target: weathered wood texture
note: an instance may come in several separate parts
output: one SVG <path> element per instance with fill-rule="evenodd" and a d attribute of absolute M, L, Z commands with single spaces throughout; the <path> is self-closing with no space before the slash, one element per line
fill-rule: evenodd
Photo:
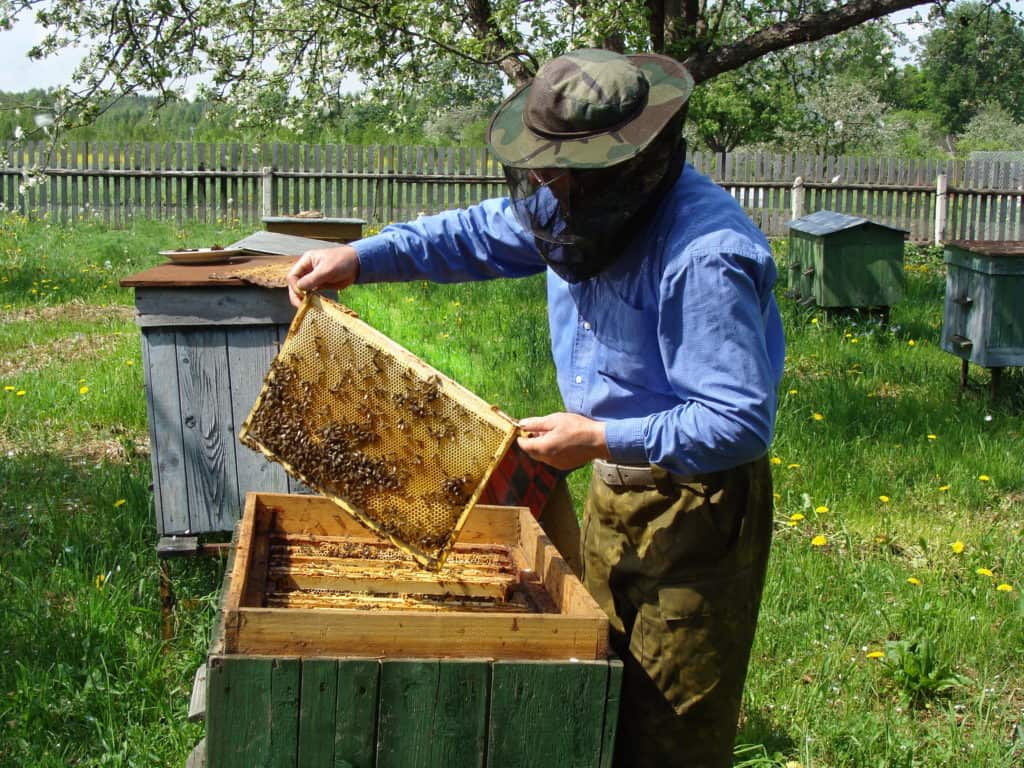
<path fill-rule="evenodd" d="M 139 217 L 260 224 L 263 216 L 285 216 L 315 208 L 329 217 L 366 219 L 373 226 L 465 205 L 505 193 L 504 177 L 498 163 L 482 148 L 470 148 L 264 144 L 260 145 L 181 143 L 174 144 L 74 142 L 58 155 L 45 156 L 43 144 L 8 145 L 8 164 L 0 169 L 0 203 L 30 215 L 46 213 L 59 221 L 98 219 L 119 226 Z M 769 236 L 785 236 L 792 206 L 792 185 L 797 176 L 805 180 L 805 214 L 825 208 L 876 219 L 907 229 L 913 242 L 928 242 L 934 234 L 937 176 L 944 173 L 948 179 L 946 239 L 1022 239 L 1024 228 L 1024 164 L 1004 162 L 813 156 L 760 153 L 719 154 L 695 152 L 687 159 L 729 191 Z M 48 174 L 40 184 L 22 186 L 23 173 L 37 168 Z"/>
<path fill-rule="evenodd" d="M 979 243 L 976 251 L 970 243 L 959 242 L 946 245 L 944 260 L 947 266 L 947 275 L 941 347 L 964 360 L 986 367 L 995 368 L 1024 365 L 1024 285 L 1024 256 L 1018 243 Z M 998 254 L 1001 246 L 1008 253 Z"/>
<path fill-rule="evenodd" d="M 608 768 L 614 743 L 621 681 L 621 662 L 615 659 L 534 662 L 436 659 L 267 658 L 210 655 L 206 764 L 211 768 L 249 768 L 253 766 L 343 766 L 353 768 L 509 768 L 554 765 L 572 768 Z"/>
<path fill-rule="evenodd" d="M 268 289 L 233 283 L 227 286 L 181 287 L 147 280 L 144 273 L 125 283 L 136 288 L 137 322 L 142 330 L 142 348 L 158 533 L 162 534 L 199 533 L 232 530 L 241 513 L 242 497 L 250 490 L 282 491 L 300 490 L 280 468 L 239 443 L 236 434 L 255 399 L 294 314 L 283 289 Z"/>

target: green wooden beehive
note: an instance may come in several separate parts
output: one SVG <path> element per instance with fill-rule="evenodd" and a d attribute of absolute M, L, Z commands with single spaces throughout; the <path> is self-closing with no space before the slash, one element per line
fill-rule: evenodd
<path fill-rule="evenodd" d="M 899 302 L 904 292 L 903 251 L 906 231 L 866 219 L 830 211 L 819 211 L 790 222 L 788 295 L 796 300 L 824 308 L 889 307 Z"/>
<path fill-rule="evenodd" d="M 389 542 L 373 535 L 323 497 L 250 492 L 236 536 L 221 601 L 221 609 L 199 691 L 205 689 L 206 738 L 194 751 L 189 765 L 222 768 L 269 766 L 352 768 L 530 768 L 544 764 L 566 768 L 609 768 L 615 741 L 622 663 L 608 652 L 608 620 L 547 539 L 527 508 L 475 506 L 450 558 L 438 573 L 408 566 Z"/>
<path fill-rule="evenodd" d="M 945 245 L 944 260 L 947 266 L 947 277 L 941 347 L 966 361 L 990 368 L 1024 365 L 1024 268 L 1024 243 L 996 241 L 951 241 Z"/>

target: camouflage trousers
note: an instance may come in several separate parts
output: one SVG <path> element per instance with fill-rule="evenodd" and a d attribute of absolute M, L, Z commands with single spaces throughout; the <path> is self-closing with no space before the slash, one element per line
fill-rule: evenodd
<path fill-rule="evenodd" d="M 767 458 L 732 469 L 698 476 L 681 484 L 656 469 L 655 488 L 611 487 L 594 475 L 589 489 L 582 526 L 583 582 L 610 618 L 612 646 L 623 660 L 624 670 L 614 765 L 625 768 L 720 768 L 730 765 L 744 683 L 759 609 L 772 531 L 772 482 Z"/>

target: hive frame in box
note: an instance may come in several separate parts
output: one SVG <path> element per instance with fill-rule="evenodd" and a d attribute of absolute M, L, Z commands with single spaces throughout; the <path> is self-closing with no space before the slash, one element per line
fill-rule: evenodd
<path fill-rule="evenodd" d="M 221 620 L 213 645 L 224 654 L 294 656 L 473 658 L 533 660 L 544 659 L 606 659 L 608 652 L 608 620 L 604 613 L 574 575 L 526 508 L 479 506 L 473 509 L 463 528 L 459 543 L 508 544 L 521 571 L 542 586 L 559 613 L 430 613 L 400 610 L 375 611 L 332 608 L 303 609 L 259 607 L 262 592 L 261 573 L 266 571 L 268 533 L 314 533 L 321 536 L 364 537 L 366 530 L 324 498 L 289 494 L 249 493 L 222 599 Z"/>
<path fill-rule="evenodd" d="M 518 434 L 513 420 L 329 299 L 310 293 L 299 309 L 256 401 L 239 434 L 241 442 L 282 465 L 294 477 L 323 494 L 370 529 L 389 539 L 427 569 L 439 569 L 491 474 Z M 320 455 L 332 455 L 331 480 L 322 482 L 297 464 L 306 445 L 320 445 Z M 270 434 L 280 425 L 266 426 L 272 420 L 303 429 L 299 439 Z M 294 404 L 299 397 L 309 399 L 299 407 Z M 344 494 L 336 490 L 338 482 L 348 489 Z M 295 372 L 301 367 L 309 379 Z"/>

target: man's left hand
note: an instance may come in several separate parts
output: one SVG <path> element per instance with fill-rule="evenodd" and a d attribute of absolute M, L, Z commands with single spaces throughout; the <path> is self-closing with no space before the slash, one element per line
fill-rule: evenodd
<path fill-rule="evenodd" d="M 520 421 L 521 433 L 517 441 L 519 447 L 532 458 L 559 469 L 574 469 L 596 458 L 609 459 L 605 436 L 605 427 L 603 423 L 575 414 L 560 412 L 541 417 L 526 418 Z"/>

